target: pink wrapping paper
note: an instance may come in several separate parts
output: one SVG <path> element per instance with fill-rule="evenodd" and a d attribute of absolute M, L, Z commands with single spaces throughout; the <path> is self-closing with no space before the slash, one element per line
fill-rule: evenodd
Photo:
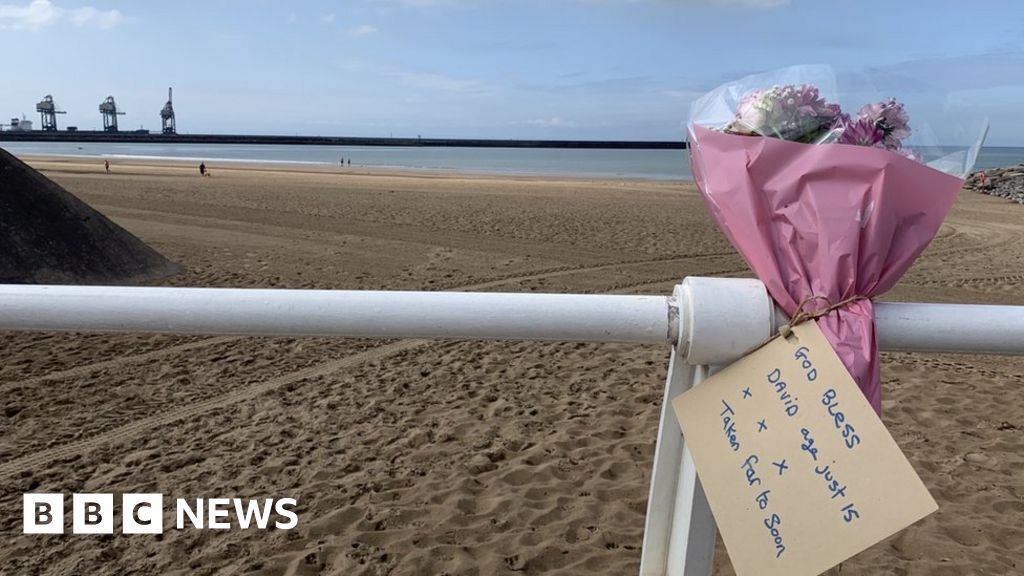
<path fill-rule="evenodd" d="M 810 296 L 822 296 L 834 303 L 853 296 L 876 297 L 892 287 L 933 239 L 964 181 L 887 150 L 840 144 L 811 145 L 764 137 L 732 135 L 693 126 L 690 147 L 692 169 L 697 183 L 717 225 L 726 234 L 781 308 L 792 316 L 801 301 Z M 861 299 L 816 321 L 876 411 L 881 412 L 881 393 L 872 301 Z M 826 301 L 815 301 L 804 306 L 811 311 L 827 307 Z"/>

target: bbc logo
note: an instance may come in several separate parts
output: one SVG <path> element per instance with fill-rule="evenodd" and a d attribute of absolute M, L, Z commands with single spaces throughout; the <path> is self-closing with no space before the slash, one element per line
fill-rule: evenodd
<path fill-rule="evenodd" d="M 72 495 L 72 534 L 112 534 L 114 530 L 114 494 L 76 494 Z M 27 534 L 63 534 L 65 529 L 64 516 L 64 495 L 59 493 L 45 494 L 23 494 L 23 531 Z M 132 493 L 122 495 L 122 531 L 126 534 L 159 534 L 163 532 L 163 494 Z"/>
<path fill-rule="evenodd" d="M 189 528 L 200 529 L 229 530 L 236 526 L 241 529 L 269 529 L 291 530 L 297 526 L 298 516 L 295 510 L 298 501 L 293 498 L 244 499 L 240 498 L 197 498 L 193 501 L 179 498 L 174 501 L 174 528 L 180 530 Z M 72 494 L 72 534 L 110 534 L 114 532 L 115 507 L 113 494 L 106 493 Z M 127 534 L 161 534 L 164 528 L 163 494 L 154 493 L 123 493 L 121 503 L 122 533 Z M 65 527 L 65 496 L 58 493 L 25 493 L 23 497 L 23 533 L 28 534 L 63 534 Z"/>

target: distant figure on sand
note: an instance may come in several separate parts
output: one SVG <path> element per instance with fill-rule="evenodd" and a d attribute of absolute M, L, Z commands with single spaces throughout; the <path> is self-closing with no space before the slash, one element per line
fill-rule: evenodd
<path fill-rule="evenodd" d="M 351 159 L 350 157 L 347 161 L 349 167 L 350 165 L 351 167 Z"/>
<path fill-rule="evenodd" d="M 345 158 L 343 157 L 341 157 L 340 161 L 340 165 L 344 166 L 345 164 Z"/>
<path fill-rule="evenodd" d="M 207 171 L 206 168 L 204 161 L 199 166 L 199 171 L 201 175 L 201 176 L 205 176 Z"/>
<path fill-rule="evenodd" d="M 105 171 L 109 173 L 110 171 L 110 165 L 109 160 L 105 160 Z"/>

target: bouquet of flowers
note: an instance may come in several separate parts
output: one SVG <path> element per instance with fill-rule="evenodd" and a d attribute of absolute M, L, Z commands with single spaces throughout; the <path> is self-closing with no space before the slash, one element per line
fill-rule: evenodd
<path fill-rule="evenodd" d="M 808 84 L 778 86 L 749 93 L 741 101 L 734 119 L 723 130 L 729 134 L 766 136 L 790 141 L 816 144 L 834 143 L 873 147 L 893 151 L 919 161 L 921 156 L 902 146 L 902 140 L 912 135 L 908 116 L 902 104 L 891 98 L 887 101 L 863 105 L 855 118 L 843 112 L 838 104 L 831 104 L 821 97 L 817 87 Z"/>
<path fill-rule="evenodd" d="M 689 123 L 689 145 L 693 175 L 715 221 L 764 284 L 778 305 L 789 315 L 837 308 L 816 321 L 876 411 L 880 411 L 881 401 L 872 298 L 892 288 L 936 234 L 976 156 L 981 139 L 970 149 L 925 164 L 923 155 L 912 150 L 905 142 L 913 133 L 906 107 L 892 98 L 863 105 L 854 116 L 844 112 L 838 104 L 827 100 L 813 83 L 766 81 L 806 76 L 807 68 L 792 68 L 723 85 L 694 103 Z M 827 85 L 831 82 L 830 70 L 817 72 Z"/>

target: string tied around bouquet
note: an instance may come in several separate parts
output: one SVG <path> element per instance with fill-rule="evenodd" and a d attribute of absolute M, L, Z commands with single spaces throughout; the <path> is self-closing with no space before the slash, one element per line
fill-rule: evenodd
<path fill-rule="evenodd" d="M 799 303 L 796 311 L 787 324 L 780 327 L 778 331 L 778 335 L 784 338 L 788 338 L 794 327 L 810 320 L 814 320 L 827 315 L 854 302 L 866 299 L 865 296 L 856 295 L 842 300 L 833 304 L 827 297 L 818 295 L 813 295 L 805 298 Z M 809 303 L 823 301 L 828 304 L 826 307 L 816 310 L 810 311 L 805 309 Z"/>

